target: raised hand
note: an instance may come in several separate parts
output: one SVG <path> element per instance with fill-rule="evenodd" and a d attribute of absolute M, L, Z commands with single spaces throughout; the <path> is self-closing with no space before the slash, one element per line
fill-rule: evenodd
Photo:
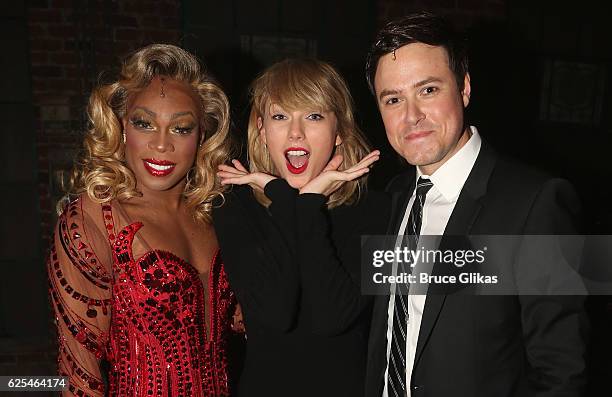
<path fill-rule="evenodd" d="M 380 156 L 380 151 L 374 150 L 366 156 L 358 163 L 352 167 L 342 171 L 337 171 L 343 161 L 342 155 L 337 155 L 332 158 L 327 165 L 319 175 L 310 181 L 300 189 L 300 194 L 307 193 L 317 193 L 329 196 L 339 188 L 346 182 L 359 178 L 369 172 L 369 166 L 378 160 Z"/>
<path fill-rule="evenodd" d="M 217 174 L 221 179 L 221 185 L 233 184 L 240 185 L 248 184 L 253 188 L 262 191 L 267 183 L 276 178 L 277 177 L 260 172 L 251 173 L 241 164 L 239 160 L 233 159 L 232 162 L 233 166 L 223 164 L 219 165 Z"/>

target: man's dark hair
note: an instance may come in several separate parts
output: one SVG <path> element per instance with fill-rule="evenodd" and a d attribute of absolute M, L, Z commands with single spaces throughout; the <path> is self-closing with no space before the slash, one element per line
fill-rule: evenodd
<path fill-rule="evenodd" d="M 421 12 L 408 15 L 388 23 L 379 31 L 367 56 L 366 65 L 366 79 L 371 91 L 375 96 L 374 80 L 379 60 L 382 56 L 391 53 L 405 45 L 413 43 L 422 43 L 434 46 L 441 46 L 447 51 L 449 67 L 454 74 L 460 90 L 463 89 L 464 78 L 468 70 L 467 42 L 464 37 L 459 34 L 446 19 L 428 12 Z"/>

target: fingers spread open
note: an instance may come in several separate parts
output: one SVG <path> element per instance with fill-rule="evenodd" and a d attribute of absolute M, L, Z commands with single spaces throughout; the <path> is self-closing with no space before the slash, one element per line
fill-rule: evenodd
<path fill-rule="evenodd" d="M 233 184 L 240 185 L 249 184 L 250 180 L 249 175 L 244 175 L 246 176 L 240 176 L 222 177 L 221 182 L 222 185 Z"/>
<path fill-rule="evenodd" d="M 235 159 L 233 159 L 232 162 L 237 169 L 242 171 L 244 172 L 248 172 L 248 170 L 243 166 L 239 160 Z"/>
<path fill-rule="evenodd" d="M 339 168 L 343 161 L 343 156 L 338 154 L 339 155 L 336 155 L 331 159 L 323 170 L 322 172 L 333 171 L 331 170 L 336 170 Z"/>
<path fill-rule="evenodd" d="M 234 173 L 243 175 L 247 173 L 247 172 L 240 170 L 234 167 L 229 165 L 222 164 L 218 166 L 218 169 L 221 171 L 233 172 Z"/>
<path fill-rule="evenodd" d="M 343 174 L 343 178 L 342 180 L 346 181 L 350 181 L 358 178 L 364 175 L 369 172 L 369 168 L 365 167 L 363 168 L 359 168 L 359 169 L 348 172 L 346 171 L 341 174 Z"/>
<path fill-rule="evenodd" d="M 375 162 L 379 160 L 379 155 L 374 155 L 370 154 L 363 159 L 358 163 L 352 167 L 344 171 L 345 172 L 352 172 L 366 168 L 367 168 Z"/>

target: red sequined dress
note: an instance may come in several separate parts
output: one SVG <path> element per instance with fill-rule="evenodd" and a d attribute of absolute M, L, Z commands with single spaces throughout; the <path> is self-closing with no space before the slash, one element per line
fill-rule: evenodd
<path fill-rule="evenodd" d="M 84 211 L 83 199 L 77 199 L 68 205 L 58 221 L 48 263 L 50 294 L 58 330 L 59 347 L 58 366 L 61 374 L 69 377 L 71 393 L 78 396 L 101 396 L 106 392 L 111 396 L 229 396 L 226 347 L 235 303 L 219 254 L 215 255 L 208 274 L 207 291 L 196 269 L 182 259 L 167 251 L 151 250 L 136 260 L 132 253 L 132 244 L 136 234 L 143 225 L 139 222 L 132 223 L 118 230 L 114 222 L 111 204 L 99 205 L 88 202 Z M 103 383 L 104 371 L 99 368 L 103 359 L 109 363 L 107 391 Z M 103 224 L 99 219 L 95 227 L 94 216 L 103 217 Z M 207 331 L 206 315 L 210 316 Z"/>

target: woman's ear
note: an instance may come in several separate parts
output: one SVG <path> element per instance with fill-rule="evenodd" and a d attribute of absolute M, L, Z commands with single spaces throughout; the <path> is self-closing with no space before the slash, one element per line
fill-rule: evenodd
<path fill-rule="evenodd" d="M 335 146 L 339 146 L 342 142 L 342 139 L 339 133 L 337 133 L 336 136 L 335 142 Z"/>

